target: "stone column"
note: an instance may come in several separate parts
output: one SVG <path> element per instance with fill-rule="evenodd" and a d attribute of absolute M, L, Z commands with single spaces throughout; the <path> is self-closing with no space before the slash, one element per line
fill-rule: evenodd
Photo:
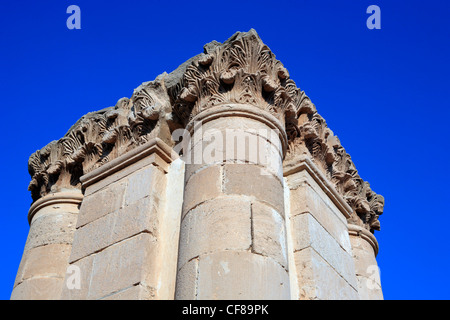
<path fill-rule="evenodd" d="M 176 295 L 176 299 L 289 299 L 289 280 L 287 267 L 282 176 L 282 158 L 286 142 L 284 130 L 279 121 L 272 115 L 256 107 L 242 104 L 228 104 L 223 106 L 214 107 L 200 113 L 189 122 L 187 128 L 192 134 L 191 145 L 193 152 L 193 157 L 186 157 L 185 192 L 181 224 Z M 256 151 L 259 155 L 256 159 Z"/>
<path fill-rule="evenodd" d="M 16 278 L 11 299 L 16 300 L 47 300 L 59 299 L 64 285 L 64 279 L 68 264 L 80 204 L 83 197 L 80 190 L 69 190 L 64 192 L 54 193 L 44 196 L 33 203 L 29 210 L 28 217 L 30 228 L 23 255 Z"/>
<path fill-rule="evenodd" d="M 366 229 L 357 225 L 349 224 L 349 232 L 357 280 L 358 280 L 358 290 L 361 300 L 383 300 L 379 270 L 376 258 L 377 253 L 378 255 L 378 243 L 374 235 Z"/>

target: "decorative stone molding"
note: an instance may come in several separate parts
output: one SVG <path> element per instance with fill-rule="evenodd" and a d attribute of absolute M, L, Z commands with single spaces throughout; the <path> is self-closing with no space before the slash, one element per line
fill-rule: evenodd
<path fill-rule="evenodd" d="M 360 237 L 369 243 L 372 247 L 373 248 L 375 257 L 377 256 L 379 248 L 378 242 L 374 235 L 366 229 L 356 225 L 350 224 L 348 225 L 349 233 L 352 236 L 358 236 Z"/>
<path fill-rule="evenodd" d="M 29 210 L 28 215 L 28 220 L 31 225 L 33 218 L 38 211 L 47 206 L 62 204 L 73 204 L 80 205 L 83 199 L 81 192 L 71 191 L 66 191 L 64 192 L 54 193 L 46 195 L 46 196 L 39 199 L 33 203 Z"/>
<path fill-rule="evenodd" d="M 230 103 L 241 104 L 249 104 L 269 112 L 284 124 L 285 113 L 289 109 L 294 109 L 288 91 L 292 83 L 289 79 L 289 74 L 282 64 L 261 40 L 253 29 L 246 33 L 237 33 L 224 43 L 220 44 L 215 42 L 205 46 L 205 53 L 187 67 L 179 86 L 175 87 L 171 92 L 171 97 L 175 100 L 174 111 L 185 126 L 190 120 L 202 111 L 217 106 Z"/>
<path fill-rule="evenodd" d="M 29 187 L 34 202 L 47 194 L 70 188 L 81 188 L 80 177 L 155 138 L 159 138 L 170 146 L 174 145 L 170 134 L 177 128 L 184 128 L 199 114 L 210 110 L 209 117 L 215 117 L 212 113 L 231 104 L 250 105 L 261 111 L 261 117 L 268 115 L 276 119 L 279 127 L 285 161 L 300 161 L 303 155 L 310 155 L 316 165 L 352 209 L 348 222 L 365 228 L 371 232 L 381 229 L 378 218 L 383 212 L 384 198 L 372 191 L 369 184 L 360 177 L 349 155 L 342 146 L 339 140 L 328 127 L 324 119 L 318 114 L 315 106 L 303 91 L 298 88 L 283 65 L 253 30 L 245 33 L 238 32 L 222 44 L 214 41 L 204 46 L 204 53 L 194 57 L 169 74 L 164 73 L 152 81 L 143 84 L 135 90 L 131 98 L 121 98 L 115 106 L 85 115 L 72 127 L 64 137 L 35 152 L 29 159 L 28 168 L 32 178 Z"/>
<path fill-rule="evenodd" d="M 316 109 L 302 92 L 299 96 L 302 100 L 300 108 L 296 110 L 296 118 L 286 122 L 286 126 L 289 139 L 289 149 L 285 162 L 296 161 L 300 155 L 310 155 L 321 171 L 331 181 L 335 188 L 353 210 L 352 215 L 348 220 L 348 224 L 353 224 L 361 226 L 373 233 L 376 230 L 380 230 L 380 225 L 377 217 L 383 213 L 384 201 L 383 196 L 377 194 L 371 190 L 369 183 L 365 181 L 360 177 L 356 168 L 349 155 L 342 146 L 338 138 L 328 127 L 324 119 L 317 113 Z"/>
<path fill-rule="evenodd" d="M 157 156 L 159 158 L 151 159 L 156 166 L 160 167 L 163 171 L 167 172 L 167 166 L 174 160 L 178 158 L 178 156 L 168 145 L 158 138 L 154 138 L 149 141 L 129 151 L 129 152 L 114 159 L 102 166 L 88 173 L 80 178 L 80 180 L 84 188 L 85 188 L 109 176 L 111 176 L 115 173 L 137 162 L 142 159 L 144 159 L 151 155 Z M 163 161 L 159 161 L 160 158 Z"/>
<path fill-rule="evenodd" d="M 280 150 L 284 156 L 287 152 L 288 142 L 287 137 L 282 123 L 269 112 L 259 109 L 251 105 L 241 104 L 223 104 L 223 105 L 212 107 L 196 115 L 187 125 L 185 129 L 192 134 L 195 126 L 197 122 L 203 124 L 220 117 L 241 117 L 253 119 L 259 121 L 278 134 L 281 144 L 282 150 Z"/>
<path fill-rule="evenodd" d="M 171 111 L 171 106 L 165 89 L 160 79 L 146 83 L 135 90 L 131 99 L 125 98 L 120 99 L 115 106 L 85 115 L 70 129 L 64 137 L 57 141 L 52 142 L 42 149 L 32 154 L 28 162 L 28 169 L 32 179 L 29 186 L 33 200 L 35 201 L 49 193 L 58 192 L 66 188 L 80 188 L 80 177 L 125 153 L 144 144 L 151 139 L 157 137 L 173 146 L 169 127 Z"/>

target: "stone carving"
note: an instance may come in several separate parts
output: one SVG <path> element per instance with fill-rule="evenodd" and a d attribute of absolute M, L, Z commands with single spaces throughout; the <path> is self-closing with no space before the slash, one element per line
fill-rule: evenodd
<path fill-rule="evenodd" d="M 275 116 L 283 125 L 286 111 L 293 106 L 287 91 L 289 84 L 289 74 L 282 64 L 261 40 L 255 31 L 251 30 L 247 33 L 237 33 L 223 44 L 213 43 L 205 46 L 205 53 L 201 55 L 188 66 L 179 85 L 171 91 L 171 96 L 174 101 L 174 111 L 180 120 L 185 125 L 196 115 L 202 111 L 218 105 L 230 103 L 249 104 L 269 112 Z"/>
<path fill-rule="evenodd" d="M 339 140 L 327 126 L 326 121 L 318 114 L 316 109 L 309 99 L 303 92 L 292 90 L 293 97 L 291 96 L 294 101 L 298 101 L 296 108 L 295 118 L 290 118 L 286 125 L 290 141 L 288 153 L 286 159 L 295 159 L 296 154 L 305 153 L 310 154 L 313 160 L 334 185 L 336 189 L 343 197 L 353 210 L 353 214 L 348 223 L 350 223 L 361 226 L 373 232 L 380 229 L 380 225 L 378 219 L 379 215 L 383 213 L 384 202 L 384 198 L 371 190 L 369 183 L 362 180 L 350 156 L 342 146 Z"/>
<path fill-rule="evenodd" d="M 307 95 L 297 87 L 282 64 L 262 41 L 253 29 L 246 33 L 238 32 L 222 44 L 214 41 L 206 45 L 203 53 L 191 59 L 170 74 L 164 73 L 154 81 L 143 84 L 135 90 L 131 98 L 121 98 L 115 106 L 85 115 L 58 141 L 54 141 L 31 156 L 28 165 L 32 179 L 29 186 L 34 201 L 48 193 L 68 188 L 80 188 L 79 177 L 155 137 L 159 137 L 168 144 L 173 146 L 171 132 L 177 128 L 183 128 L 200 112 L 219 105 L 232 103 L 249 104 L 266 111 L 276 117 L 285 128 L 289 145 L 285 159 L 293 161 L 298 154 L 309 154 L 354 211 L 348 222 L 364 227 L 372 232 L 380 228 L 378 217 L 383 213 L 384 199 L 371 190 L 369 184 L 361 179 L 349 155 L 342 146 L 339 140 L 327 126 L 326 122 L 317 112 L 316 108 Z"/>
<path fill-rule="evenodd" d="M 155 137 L 158 137 L 171 145 L 169 124 L 172 111 L 168 96 L 159 80 L 143 84 L 135 90 L 131 99 L 125 98 L 120 99 L 115 106 L 85 115 L 70 129 L 64 137 L 57 141 L 53 141 L 42 149 L 32 154 L 28 162 L 28 168 L 32 179 L 29 185 L 33 201 L 52 192 L 58 192 L 64 189 L 81 188 L 79 178 L 83 175 Z"/>

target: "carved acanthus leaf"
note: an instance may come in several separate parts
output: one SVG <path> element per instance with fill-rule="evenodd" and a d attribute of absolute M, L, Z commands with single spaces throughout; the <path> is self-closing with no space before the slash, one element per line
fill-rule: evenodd
<path fill-rule="evenodd" d="M 334 185 L 336 189 L 343 197 L 353 210 L 352 216 L 349 220 L 349 223 L 356 224 L 366 228 L 372 232 L 381 228 L 378 219 L 383 210 L 384 198 L 380 195 L 378 195 L 371 190 L 369 184 L 361 179 L 350 156 L 342 146 L 339 140 L 327 126 L 326 122 L 317 112 L 315 107 L 304 93 L 298 89 L 290 88 L 289 93 L 295 109 L 295 117 L 291 116 L 286 118 L 286 129 L 290 131 L 288 135 L 289 143 L 289 149 L 285 159 L 294 159 L 298 154 L 309 153 L 313 160 Z"/>
<path fill-rule="evenodd" d="M 132 99 L 124 98 L 120 99 L 115 106 L 85 115 L 69 130 L 65 136 L 58 141 L 54 141 L 30 156 L 28 164 L 29 172 L 32 178 L 29 187 L 34 201 L 51 192 L 56 192 L 64 188 L 81 188 L 79 177 L 123 154 L 153 137 L 159 136 L 167 141 L 170 134 L 166 121 L 166 116 L 172 112 L 168 96 L 158 80 L 144 84 L 135 90 Z"/>
<path fill-rule="evenodd" d="M 174 102 L 174 111 L 177 116 L 185 125 L 196 115 L 202 111 L 223 104 L 230 103 L 249 104 L 271 113 L 284 124 L 286 110 L 293 110 L 293 103 L 288 92 L 292 83 L 289 79 L 289 75 L 287 71 L 270 50 L 261 40 L 254 30 L 247 33 L 237 33 L 223 44 L 205 45 L 207 53 L 187 66 L 179 87 L 171 91 L 171 96 Z"/>

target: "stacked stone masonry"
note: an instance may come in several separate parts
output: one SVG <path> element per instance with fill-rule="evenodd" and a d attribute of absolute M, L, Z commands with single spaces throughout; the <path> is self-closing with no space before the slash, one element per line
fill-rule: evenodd
<path fill-rule="evenodd" d="M 33 200 L 29 213 L 30 230 L 10 299 L 200 299 L 293 299 L 298 300 L 383 299 L 377 261 L 378 245 L 373 231 L 381 229 L 378 218 L 383 212 L 384 201 L 359 175 L 351 159 L 310 100 L 291 80 L 288 72 L 254 31 L 244 33 L 238 32 L 224 43 L 212 42 L 204 46 L 204 53 L 194 57 L 169 74 L 165 73 L 137 88 L 131 98 L 121 98 L 115 106 L 85 115 L 59 141 L 54 141 L 30 157 L 29 170 L 32 180 L 29 186 Z"/>
<path fill-rule="evenodd" d="M 289 288 L 284 218 L 283 187 L 282 180 L 259 163 L 246 163 L 245 155 L 249 155 L 248 149 L 242 152 L 243 158 L 239 158 L 237 154 L 233 156 L 225 156 L 222 162 L 198 164 L 192 170 L 186 165 L 191 174 L 186 176 L 185 193 L 180 234 L 178 285 L 176 295 L 176 299 L 232 299 L 238 297 L 245 297 L 251 299 L 289 299 Z M 245 118 L 230 120 L 226 113 L 220 117 L 203 124 L 203 128 L 211 126 L 217 130 L 244 130 L 254 124 L 254 120 Z M 273 142 L 266 139 L 265 143 L 279 145 L 278 141 Z M 194 144 L 197 139 L 194 133 Z M 190 279 L 189 283 L 182 279 Z M 261 171 L 268 171 L 263 175 Z"/>

